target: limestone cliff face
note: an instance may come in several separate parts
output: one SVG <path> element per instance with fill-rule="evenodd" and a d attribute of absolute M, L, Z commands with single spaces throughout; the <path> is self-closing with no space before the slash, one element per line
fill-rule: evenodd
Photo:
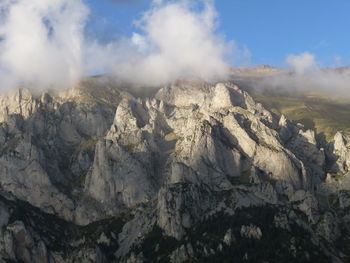
<path fill-rule="evenodd" d="M 35 96 L 23 88 L 0 95 L 0 223 L 2 227 L 0 238 L 0 255 L 6 260 L 29 262 L 148 262 L 165 261 L 178 262 L 220 259 L 234 255 L 238 262 L 258 257 L 264 251 L 263 244 L 272 238 L 269 233 L 276 233 L 276 247 L 280 246 L 285 255 L 310 261 L 322 258 L 342 262 L 347 244 L 342 247 L 336 245 L 346 237 L 347 208 L 350 203 L 345 185 L 349 165 L 348 154 L 350 149 L 346 135 L 339 133 L 325 151 L 320 147 L 314 132 L 268 111 L 247 93 L 232 83 L 199 83 L 180 81 L 159 89 L 156 94 L 145 98 L 139 98 L 126 90 L 91 81 L 65 92 Z M 259 248 L 256 252 L 249 250 L 248 242 L 255 242 Z M 334 172 L 342 174 L 341 182 L 330 177 Z M 340 214 L 333 213 L 335 207 L 343 210 Z M 330 196 L 337 199 L 329 203 Z M 263 260 L 274 262 L 270 257 Z M 285 239 L 281 245 L 278 238 Z"/>

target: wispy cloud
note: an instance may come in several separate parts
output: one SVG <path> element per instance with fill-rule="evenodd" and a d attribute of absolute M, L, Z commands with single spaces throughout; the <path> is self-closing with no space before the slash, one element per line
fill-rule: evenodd
<path fill-rule="evenodd" d="M 134 84 L 151 85 L 159 85 L 182 77 L 197 77 L 207 80 L 225 77 L 229 67 L 228 59 L 233 55 L 235 62 L 249 59 L 250 53 L 247 48 L 240 48 L 232 41 L 228 41 L 216 32 L 218 14 L 215 9 L 214 1 L 204 0 L 195 3 L 187 0 L 171 1 L 152 1 L 150 7 L 136 24 L 135 31 L 130 38 L 126 36 L 105 42 L 83 35 L 91 12 L 83 0 L 56 0 L 52 1 L 44 0 L 3 0 L 0 4 L 0 11 L 2 15 L 0 21 L 0 70 L 1 88 L 11 87 L 21 84 L 29 85 L 37 88 L 58 87 L 67 87 L 73 85 L 83 76 L 90 73 L 108 73 L 116 79 Z M 109 0 L 118 3 L 126 2 Z"/>
<path fill-rule="evenodd" d="M 298 55 L 287 55 L 286 62 L 293 70 L 287 72 L 266 77 L 253 85 L 259 89 L 270 89 L 289 92 L 300 91 L 316 91 L 328 93 L 335 95 L 348 96 L 350 87 L 350 68 L 337 68 L 337 66 L 341 65 L 341 57 L 335 58 L 335 62 L 334 67 L 324 68 L 319 67 L 316 56 L 308 52 L 305 52 Z"/>
<path fill-rule="evenodd" d="M 82 73 L 82 58 L 84 41 L 83 30 L 89 13 L 88 9 L 81 0 L 72 1 L 68 0 L 44 1 L 40 0 L 22 1 L 6 0 L 1 3 L 0 8 L 3 15 L 0 27 L 0 34 L 3 40 L 0 43 L 0 77 L 2 85 L 11 86 L 23 83 L 31 85 L 42 86 L 53 86 L 51 85 L 64 86 L 69 85 L 77 81 Z"/>
<path fill-rule="evenodd" d="M 314 55 L 308 52 L 305 52 L 298 55 L 292 54 L 288 55 L 285 61 L 286 65 L 289 66 L 299 74 L 302 74 L 308 71 L 313 70 L 317 68 L 317 63 Z"/>
<path fill-rule="evenodd" d="M 155 5 L 152 9 L 145 13 L 143 17 L 139 22 L 140 33 L 135 33 L 132 39 L 132 43 L 138 52 L 133 56 L 134 60 L 130 60 L 129 57 L 124 61 L 119 61 L 115 69 L 114 74 L 126 81 L 142 83 L 150 85 L 156 85 L 182 77 L 189 77 L 194 76 L 206 79 L 210 79 L 218 77 L 223 77 L 227 72 L 229 67 L 225 59 L 229 52 L 231 47 L 223 38 L 215 34 L 217 14 L 212 4 L 207 1 L 202 10 L 198 11 L 194 11 L 189 4 L 183 1 L 180 2 Z"/>

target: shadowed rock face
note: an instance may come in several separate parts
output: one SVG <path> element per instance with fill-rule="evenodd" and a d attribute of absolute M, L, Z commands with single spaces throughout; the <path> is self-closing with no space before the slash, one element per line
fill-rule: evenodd
<path fill-rule="evenodd" d="M 349 149 L 347 135 L 339 133 L 325 151 L 319 148 L 314 132 L 268 111 L 247 93 L 231 83 L 199 83 L 180 81 L 159 89 L 157 93 L 147 98 L 137 98 L 126 91 L 106 84 L 94 87 L 93 80 L 73 89 L 55 95 L 47 93 L 37 97 L 22 88 L 0 95 L 0 224 L 2 228 L 0 238 L 0 254 L 5 261 L 39 262 L 212 262 L 216 260 L 221 262 L 233 258 L 238 262 L 257 259 L 272 262 L 279 262 L 298 257 L 302 262 L 328 261 L 341 262 L 346 259 L 348 248 L 347 209 L 350 204 L 348 192 L 348 155 Z M 266 253 L 266 244 L 270 238 L 273 251 L 280 250 L 282 254 L 274 258 L 272 253 Z"/>

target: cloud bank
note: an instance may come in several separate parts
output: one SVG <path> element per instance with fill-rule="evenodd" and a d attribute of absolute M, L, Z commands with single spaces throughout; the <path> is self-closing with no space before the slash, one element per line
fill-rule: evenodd
<path fill-rule="evenodd" d="M 308 52 L 304 52 L 304 53 L 297 55 L 292 54 L 288 55 L 285 61 L 286 65 L 291 67 L 296 73 L 301 74 L 305 73 L 305 72 L 313 70 L 317 68 L 317 64 L 314 55 Z"/>
<path fill-rule="evenodd" d="M 285 64 L 292 68 L 292 71 L 289 71 L 264 78 L 252 85 L 259 90 L 263 89 L 268 90 L 272 90 L 280 92 L 292 92 L 290 93 L 301 91 L 321 92 L 329 94 L 349 97 L 350 81 L 350 67 L 338 67 L 322 68 L 320 67 L 315 55 L 309 52 L 305 52 L 298 55 L 293 54 L 286 56 Z"/>
<path fill-rule="evenodd" d="M 66 86 L 71 85 L 77 81 L 82 74 L 82 69 L 84 38 L 83 32 L 89 11 L 81 0 L 77 0 L 73 1 L 69 0 L 38 0 L 24 1 L 6 0 L 1 3 L 0 8 L 2 16 L 0 28 L 0 35 L 2 39 L 0 43 L 0 77 L 2 89 L 18 85 L 33 85 L 42 87 L 61 86 Z"/>
<path fill-rule="evenodd" d="M 120 78 L 127 81 L 157 85 L 181 77 L 197 77 L 208 80 L 224 77 L 228 71 L 229 67 L 225 60 L 231 46 L 225 42 L 223 38 L 215 34 L 216 20 L 217 15 L 211 3 L 206 2 L 203 8 L 200 12 L 194 12 L 188 3 L 184 2 L 172 3 L 155 5 L 150 11 L 148 11 L 138 23 L 141 33 L 134 33 L 131 39 L 132 47 L 138 51 L 131 61 L 128 56 L 125 61 L 120 61 L 116 66 L 115 74 Z"/>
<path fill-rule="evenodd" d="M 0 89 L 10 88 L 20 84 L 40 88 L 63 88 L 71 86 L 84 76 L 99 73 L 107 73 L 117 80 L 139 85 L 160 85 L 179 78 L 194 77 L 209 81 L 215 79 L 225 77 L 229 69 L 229 65 L 226 59 L 232 53 L 239 58 L 240 53 L 248 54 L 247 50 L 240 51 L 232 42 L 226 42 L 224 38 L 216 33 L 217 19 L 218 15 L 215 10 L 213 1 L 203 0 L 201 6 L 195 5 L 189 1 L 153 1 L 150 8 L 136 24 L 135 32 L 129 37 L 125 36 L 113 42 L 103 43 L 84 34 L 89 17 L 90 10 L 83 0 L 2 0 L 0 4 L 0 74 L 1 84 Z"/>

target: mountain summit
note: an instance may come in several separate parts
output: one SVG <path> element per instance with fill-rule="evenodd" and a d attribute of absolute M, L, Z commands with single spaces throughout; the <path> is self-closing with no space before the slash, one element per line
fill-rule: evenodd
<path fill-rule="evenodd" d="M 84 82 L 79 86 L 64 92 L 46 93 L 38 96 L 25 89 L 13 90 L 0 95 L 0 248 L 1 262 L 241 262 L 346 262 L 349 258 L 349 226 L 350 182 L 348 172 L 350 165 L 350 137 L 339 131 L 330 143 L 321 147 L 314 131 L 267 110 L 247 93 L 231 82 L 208 83 L 181 81 L 167 85 L 151 95 L 139 97 L 125 89 L 102 83 L 96 78 Z M 264 66 L 257 71 L 271 70 Z"/>

